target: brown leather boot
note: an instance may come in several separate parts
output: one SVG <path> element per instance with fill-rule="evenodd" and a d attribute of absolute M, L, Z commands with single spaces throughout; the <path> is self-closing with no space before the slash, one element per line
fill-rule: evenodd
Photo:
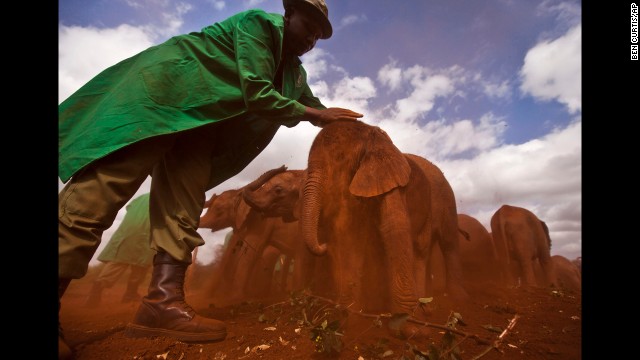
<path fill-rule="evenodd" d="M 63 333 L 62 328 L 58 320 L 59 340 L 58 346 L 59 356 L 59 360 L 67 359 L 71 358 L 73 354 L 71 349 L 65 341 Z M 60 300 L 67 288 L 71 280 L 72 279 L 59 279 L 58 293 L 59 297 L 59 312 L 61 305 Z"/>
<path fill-rule="evenodd" d="M 206 342 L 223 340 L 227 336 L 226 325 L 221 321 L 200 316 L 185 302 L 184 291 L 184 282 L 185 274 L 188 264 L 177 261 L 165 252 L 159 252 L 154 256 L 152 277 L 147 296 L 143 297 L 142 302 L 135 316 L 133 323 L 128 324 L 124 335 L 131 337 L 147 337 L 160 336 L 173 338 L 185 342 Z"/>

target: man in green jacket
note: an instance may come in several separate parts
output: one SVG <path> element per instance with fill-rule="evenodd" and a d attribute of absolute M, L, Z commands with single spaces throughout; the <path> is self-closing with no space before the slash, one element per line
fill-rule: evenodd
<path fill-rule="evenodd" d="M 325 0 L 283 0 L 285 15 L 267 13 L 261 10 L 248 10 L 192 33 L 176 36 L 159 45 L 153 46 L 103 71 L 59 105 L 59 177 L 66 185 L 59 195 L 59 301 L 70 281 L 85 276 L 89 262 L 100 243 L 102 233 L 111 226 L 119 210 L 128 202 L 148 176 L 152 177 L 150 200 L 151 245 L 156 252 L 149 289 L 125 334 L 132 336 L 167 336 L 183 341 L 213 341 L 225 339 L 227 332 L 224 322 L 199 316 L 185 301 L 183 291 L 185 270 L 191 262 L 191 250 L 205 243 L 196 230 L 205 200 L 205 192 L 238 173 L 265 148 L 281 125 L 291 127 L 304 120 L 320 127 L 335 121 L 354 121 L 364 115 L 342 108 L 326 108 L 311 92 L 299 57 L 314 48 L 317 40 L 330 38 L 332 31 Z M 61 331 L 59 344 L 64 345 Z"/>
<path fill-rule="evenodd" d="M 101 302 L 103 290 L 111 288 L 124 273 L 130 270 L 126 289 L 121 300 L 123 303 L 141 300 L 137 290 L 151 267 L 154 253 L 150 246 L 149 193 L 146 193 L 132 200 L 126 208 L 126 213 L 120 225 L 113 234 L 109 242 L 98 256 L 98 260 L 105 263 L 96 279 L 93 283 L 87 299 L 85 305 L 89 307 L 97 307 Z"/>

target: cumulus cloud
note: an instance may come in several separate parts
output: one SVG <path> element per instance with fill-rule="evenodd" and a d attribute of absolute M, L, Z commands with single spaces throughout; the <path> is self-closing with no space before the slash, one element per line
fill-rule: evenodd
<path fill-rule="evenodd" d="M 574 114 L 581 111 L 581 24 L 569 30 L 565 35 L 554 40 L 542 41 L 528 51 L 525 57 L 523 66 L 520 71 L 522 82 L 520 88 L 523 93 L 544 101 L 555 100 L 565 105 L 570 113 Z"/>
<path fill-rule="evenodd" d="M 481 153 L 472 159 L 454 160 L 441 160 L 435 164 L 442 169 L 454 190 L 458 204 L 458 211 L 473 215 L 488 228 L 491 215 L 504 203 L 529 209 L 549 225 L 551 238 L 556 245 L 551 251 L 556 254 L 561 248 L 566 257 L 576 257 L 580 252 L 568 245 L 581 242 L 581 148 L 581 119 L 576 119 L 565 128 L 557 129 L 541 138 L 516 145 L 503 145 Z"/>
<path fill-rule="evenodd" d="M 511 94 L 511 86 L 509 80 L 504 80 L 500 82 L 492 82 L 486 81 L 482 83 L 483 91 L 489 98 L 500 99 L 508 99 Z"/>
<path fill-rule="evenodd" d="M 133 8 L 153 14 L 154 19 L 158 19 L 156 23 L 139 26 L 124 24 L 114 28 L 100 28 L 92 26 L 87 27 L 58 25 L 59 36 L 59 102 L 61 102 L 101 71 L 165 39 L 178 33 L 183 24 L 183 16 L 194 8 L 191 4 L 179 1 L 175 3 L 164 0 L 150 0 L 136 1 L 130 0 L 126 3 Z M 82 51 L 89 48 L 92 51 Z"/>
<path fill-rule="evenodd" d="M 165 37 L 169 37 L 174 35 L 178 33 L 184 22 L 183 19 L 183 15 L 187 13 L 193 9 L 193 7 L 190 3 L 179 2 L 172 8 L 161 12 L 161 18 L 163 22 L 162 26 L 153 27 L 153 30 L 161 36 Z"/>
<path fill-rule="evenodd" d="M 384 65 L 378 72 L 378 81 L 384 86 L 388 87 L 390 91 L 394 91 L 400 88 L 402 81 L 402 69 L 396 65 L 396 63 L 393 59 L 392 62 Z"/>
<path fill-rule="evenodd" d="M 433 108 L 436 98 L 446 96 L 452 93 L 454 89 L 452 81 L 447 75 L 441 74 L 431 74 L 423 67 L 416 65 L 403 72 L 403 77 L 409 81 L 413 87 L 413 90 L 408 97 L 397 100 L 392 113 L 392 117 L 399 121 L 411 122 L 428 113 Z"/>
<path fill-rule="evenodd" d="M 358 15 L 351 14 L 342 18 L 339 22 L 338 27 L 337 25 L 336 30 L 339 30 L 351 25 L 358 23 L 361 23 L 367 21 L 367 19 L 366 15 L 362 14 Z"/>
<path fill-rule="evenodd" d="M 366 112 L 369 106 L 368 100 L 376 96 L 376 89 L 371 79 L 367 77 L 345 77 L 336 83 L 331 90 L 327 102 L 330 106 L 348 108 L 361 113 Z"/>
<path fill-rule="evenodd" d="M 224 9 L 226 5 L 225 1 L 213 0 L 209 0 L 209 1 L 215 9 L 219 11 Z"/>
<path fill-rule="evenodd" d="M 315 48 L 309 52 L 302 57 L 303 65 L 307 73 L 307 80 L 310 84 L 323 78 L 330 68 L 327 60 L 330 56 L 326 51 L 320 48 Z"/>
<path fill-rule="evenodd" d="M 581 21 L 582 11 L 581 6 L 579 1 L 574 1 L 574 2 L 562 0 L 544 0 L 536 7 L 536 15 L 543 16 L 552 16 L 556 18 L 556 23 L 559 26 L 567 26 L 572 27 L 578 25 Z"/>
<path fill-rule="evenodd" d="M 58 44 L 59 58 L 59 102 L 61 102 L 100 72 L 113 65 L 153 45 L 152 35 L 145 29 L 124 24 L 116 28 L 100 29 L 92 27 L 64 26 L 59 25 L 59 40 Z"/>
<path fill-rule="evenodd" d="M 154 36 L 166 37 L 174 35 L 179 32 L 184 22 L 183 15 L 194 9 L 191 3 L 181 1 L 163 0 L 126 0 L 127 5 L 139 12 L 143 12 L 155 21 L 140 27 L 145 29 L 146 32 L 154 34 Z"/>
<path fill-rule="evenodd" d="M 255 7 L 260 4 L 266 1 L 264 0 L 245 0 L 244 3 L 245 3 L 245 7 Z"/>
<path fill-rule="evenodd" d="M 386 118 L 373 124 L 385 129 L 396 145 L 402 152 L 417 154 L 435 162 L 458 157 L 470 158 L 476 156 L 482 152 L 495 148 L 500 144 L 506 123 L 504 119 L 488 112 L 477 121 L 466 119 L 448 122 L 443 120 L 434 120 L 422 125 L 414 122 L 410 123 L 391 118 Z"/>

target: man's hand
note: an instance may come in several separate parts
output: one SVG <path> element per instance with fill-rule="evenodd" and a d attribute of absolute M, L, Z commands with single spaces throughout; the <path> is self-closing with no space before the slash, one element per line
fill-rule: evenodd
<path fill-rule="evenodd" d="M 314 108 L 307 107 L 305 115 L 313 126 L 323 127 L 330 123 L 337 121 L 354 121 L 360 118 L 364 115 L 348 109 L 333 107 L 335 108 L 328 108 L 323 110 L 319 110 Z"/>

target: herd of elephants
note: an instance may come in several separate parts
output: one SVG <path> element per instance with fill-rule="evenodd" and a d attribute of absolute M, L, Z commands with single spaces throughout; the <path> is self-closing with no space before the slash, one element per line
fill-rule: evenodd
<path fill-rule="evenodd" d="M 468 299 L 467 285 L 487 283 L 505 287 L 524 285 L 562 288 L 581 291 L 581 258 L 570 260 L 560 255 L 550 256 L 551 242 L 547 225 L 529 210 L 504 204 L 492 216 L 490 233 L 477 219 L 457 212 L 455 196 L 449 183 L 440 169 L 425 158 L 401 152 L 382 129 L 358 121 L 329 124 L 318 133 L 309 151 L 307 170 L 289 170 L 284 166 L 272 169 L 244 187 L 215 194 L 205 204 L 206 211 L 200 221 L 200 227 L 218 231 L 229 227 L 233 229 L 222 254 L 214 264 L 217 275 L 199 286 L 228 305 L 264 295 L 279 287 L 270 285 L 275 273 L 283 274 L 274 283 L 280 284 L 280 290 L 310 289 L 313 293 L 370 312 L 411 313 L 420 297 L 432 296 L 438 287 L 454 299 Z"/>

